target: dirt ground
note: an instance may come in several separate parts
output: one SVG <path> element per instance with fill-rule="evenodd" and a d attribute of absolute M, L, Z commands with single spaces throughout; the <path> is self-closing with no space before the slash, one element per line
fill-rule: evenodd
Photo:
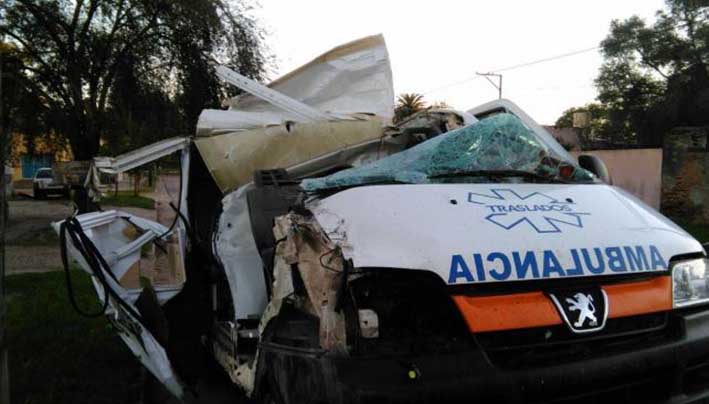
<path fill-rule="evenodd" d="M 57 236 L 50 226 L 51 222 L 62 220 L 69 216 L 73 211 L 71 201 L 64 199 L 37 200 L 20 196 L 13 200 L 9 201 L 9 219 L 7 224 L 5 236 L 6 242 L 6 274 L 55 271 L 62 268 L 60 253 Z M 131 207 L 112 208 L 119 209 L 155 221 L 155 210 L 144 209 Z M 113 209 L 109 206 L 102 206 L 104 210 Z"/>
<path fill-rule="evenodd" d="M 6 273 L 10 274 L 54 271 L 62 268 L 60 253 L 58 242 L 58 237 L 50 226 L 51 222 L 62 220 L 69 216 L 73 211 L 70 199 L 52 198 L 45 200 L 36 200 L 31 197 L 32 189 L 16 189 L 17 196 L 9 202 L 9 218 L 6 229 Z M 176 200 L 179 194 L 179 175 L 161 175 L 156 185 L 155 190 L 143 195 L 160 202 L 157 210 L 132 207 L 122 207 L 102 206 L 103 210 L 117 209 L 151 220 L 156 220 L 162 223 L 170 223 L 174 215 L 167 203 L 171 200 Z M 158 212 L 162 212 L 161 217 L 157 218 Z"/>

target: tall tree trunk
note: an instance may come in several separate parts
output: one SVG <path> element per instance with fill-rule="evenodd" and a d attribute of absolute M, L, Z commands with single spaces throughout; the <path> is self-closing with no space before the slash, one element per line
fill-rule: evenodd
<path fill-rule="evenodd" d="M 5 331 L 6 327 L 6 309 L 4 283 L 5 271 L 5 235 L 7 204 L 7 199 L 5 194 L 6 186 L 5 167 L 8 149 L 6 128 L 3 113 L 2 102 L 0 102 L 0 165 L 2 172 L 2 179 L 0 182 L 0 275 L 0 404 L 9 404 L 9 385 L 8 360 Z M 0 52 L 0 79 L 2 76 L 2 70 L 3 58 Z M 2 95 L 2 80 L 0 80 L 0 95 Z"/>
<path fill-rule="evenodd" d="M 97 155 L 100 147 L 100 130 L 98 125 L 88 122 L 85 119 L 76 123 L 71 130 L 74 132 L 65 134 L 69 139 L 72 152 L 75 160 L 82 161 L 91 159 Z"/>

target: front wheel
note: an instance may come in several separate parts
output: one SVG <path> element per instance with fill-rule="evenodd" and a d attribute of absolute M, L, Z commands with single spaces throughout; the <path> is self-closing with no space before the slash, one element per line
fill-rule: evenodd
<path fill-rule="evenodd" d="M 143 387 L 141 404 L 179 404 L 182 402 L 173 396 L 149 371 L 142 369 L 143 375 Z"/>
<path fill-rule="evenodd" d="M 280 393 L 277 388 L 273 387 L 273 383 L 271 383 L 267 389 L 263 394 L 260 401 L 261 404 L 283 404 L 286 402 L 282 398 Z"/>
<path fill-rule="evenodd" d="M 33 195 L 34 193 L 34 198 L 39 200 L 47 198 L 46 197 L 46 193 L 38 188 L 39 187 L 35 187 L 34 190 Z"/>

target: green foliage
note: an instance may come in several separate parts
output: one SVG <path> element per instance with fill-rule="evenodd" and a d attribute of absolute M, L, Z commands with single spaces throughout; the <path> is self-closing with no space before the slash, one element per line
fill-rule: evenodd
<path fill-rule="evenodd" d="M 101 138 L 118 151 L 138 146 L 160 138 L 191 133 L 201 108 L 218 106 L 220 98 L 228 93 L 215 77 L 211 62 L 223 63 L 252 78 L 263 79 L 267 60 L 263 43 L 263 32 L 254 20 L 247 15 L 248 5 L 241 1 L 215 0 L 7 0 L 0 3 L 0 32 L 8 42 L 1 47 L 4 54 L 13 59 L 11 84 L 26 93 L 26 103 L 20 96 L 10 101 L 15 114 L 3 118 L 39 124 L 38 132 L 56 131 L 68 138 L 76 159 L 84 160 L 98 153 Z M 13 124 L 23 132 L 29 129 Z"/>
<path fill-rule="evenodd" d="M 142 386 L 141 368 L 138 362 L 118 337 L 104 317 L 89 319 L 79 316 L 69 304 L 63 273 L 57 271 L 52 273 L 12 275 L 5 279 L 7 298 L 7 339 L 9 346 L 10 385 L 11 403 L 69 403 L 73 404 L 90 403 L 139 403 Z M 96 295 L 90 283 L 88 275 L 81 271 L 73 270 L 73 276 L 76 298 L 83 309 L 95 311 L 98 307 Z"/>
<path fill-rule="evenodd" d="M 403 93 L 397 97 L 397 100 L 395 108 L 394 123 L 400 122 L 406 118 L 426 108 L 426 104 L 422 94 L 412 93 Z"/>
<path fill-rule="evenodd" d="M 610 130 L 610 123 L 608 117 L 608 111 L 605 105 L 597 103 L 590 103 L 580 107 L 573 107 L 565 110 L 555 123 L 555 128 L 572 128 L 574 123 L 573 118 L 575 113 L 586 113 L 590 114 L 589 127 L 581 130 L 583 138 L 581 139 L 584 143 L 594 139 L 608 139 L 615 140 L 615 133 Z"/>
<path fill-rule="evenodd" d="M 658 11 L 656 20 L 651 26 L 637 16 L 622 21 L 616 20 L 612 22 L 609 34 L 601 44 L 604 62 L 596 82 L 599 92 L 598 100 L 607 108 L 610 133 L 621 139 L 635 139 L 639 144 L 652 145 L 661 145 L 663 135 L 670 129 L 677 126 L 709 126 L 709 8 L 705 2 L 686 0 L 667 0 L 665 10 Z"/>
<path fill-rule="evenodd" d="M 23 133 L 29 150 L 33 149 L 34 139 L 42 135 L 46 124 L 45 118 L 48 111 L 39 94 L 30 87 L 23 83 L 25 62 L 19 49 L 12 44 L 0 42 L 0 63 L 2 63 L 2 92 L 0 92 L 2 105 L 2 114 L 1 118 L 7 138 L 11 133 L 18 132 Z"/>
<path fill-rule="evenodd" d="M 683 228 L 700 242 L 705 243 L 709 242 L 709 228 L 706 224 L 694 223 L 679 223 Z"/>

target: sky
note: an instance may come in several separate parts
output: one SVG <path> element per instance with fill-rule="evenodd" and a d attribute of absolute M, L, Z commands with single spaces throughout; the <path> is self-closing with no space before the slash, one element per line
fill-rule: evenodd
<path fill-rule="evenodd" d="M 627 18 L 635 14 L 652 22 L 656 10 L 663 8 L 663 0 L 513 0 L 447 0 L 424 1 L 366 0 L 347 1 L 335 0 L 260 0 L 260 5 L 252 13 L 268 31 L 266 42 L 275 58 L 273 79 L 292 70 L 334 47 L 358 38 L 379 33 L 384 35 L 390 56 L 395 94 L 413 92 L 422 93 L 428 102 L 444 101 L 457 109 L 465 110 L 497 98 L 497 89 L 481 77 L 466 81 L 478 72 L 486 72 L 595 47 L 606 37 L 612 20 Z M 512 100 L 541 124 L 553 124 L 564 110 L 593 101 L 597 95 L 593 83 L 602 61 L 597 49 L 569 57 L 503 72 L 503 97 Z"/>

